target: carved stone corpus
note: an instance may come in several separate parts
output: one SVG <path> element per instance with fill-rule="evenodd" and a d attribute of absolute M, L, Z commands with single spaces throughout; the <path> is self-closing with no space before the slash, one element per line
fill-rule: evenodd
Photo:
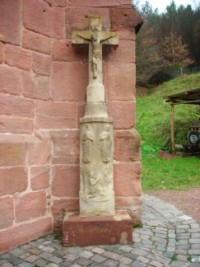
<path fill-rule="evenodd" d="M 80 192 L 79 196 L 80 202 L 80 215 L 85 216 L 111 215 L 115 215 L 115 197 L 113 187 L 113 129 L 112 118 L 108 117 L 105 99 L 105 90 L 102 81 L 102 47 L 104 44 L 109 45 L 118 45 L 118 35 L 114 32 L 106 32 L 102 31 L 102 26 L 101 17 L 97 16 L 91 16 L 89 19 L 89 31 L 74 31 L 72 34 L 72 44 L 89 44 L 89 84 L 87 88 L 87 99 L 85 116 L 80 121 L 81 123 L 80 130 Z"/>
<path fill-rule="evenodd" d="M 102 45 L 117 45 L 119 40 L 117 32 L 108 32 L 102 31 L 102 24 L 101 17 L 97 16 L 89 16 L 89 31 L 74 31 L 72 34 L 72 44 L 89 44 L 89 84 L 87 88 L 87 99 L 86 112 L 85 117 L 96 116 L 100 117 L 103 116 L 107 116 L 107 113 L 105 103 L 105 90 L 102 81 Z"/>

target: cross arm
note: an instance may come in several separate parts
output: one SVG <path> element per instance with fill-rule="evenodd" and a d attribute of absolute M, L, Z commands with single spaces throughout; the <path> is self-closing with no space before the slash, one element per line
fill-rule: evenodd
<path fill-rule="evenodd" d="M 101 35 L 101 39 L 103 44 L 108 45 L 118 45 L 119 41 L 119 38 L 118 33 L 114 32 L 102 32 Z"/>
<path fill-rule="evenodd" d="M 91 33 L 87 31 L 73 31 L 72 34 L 72 44 L 88 44 L 91 40 Z"/>

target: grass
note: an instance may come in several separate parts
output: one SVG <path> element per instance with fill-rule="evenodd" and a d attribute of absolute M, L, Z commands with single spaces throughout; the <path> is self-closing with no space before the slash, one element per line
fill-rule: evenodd
<path fill-rule="evenodd" d="M 156 91 L 144 96 L 137 97 L 137 129 L 141 135 L 142 139 L 142 162 L 143 166 L 142 183 L 144 191 L 149 190 L 167 189 L 174 190 L 186 190 L 196 186 L 200 186 L 200 162 L 199 158 L 193 157 L 188 157 L 184 158 L 180 157 L 176 157 L 172 159 L 165 159 L 158 157 L 157 153 L 161 150 L 170 150 L 170 105 L 166 103 L 164 97 L 168 95 L 177 93 L 200 87 L 200 73 L 196 74 L 180 77 L 165 83 L 158 87 Z M 184 145 L 187 144 L 187 134 L 189 127 L 189 125 L 195 121 L 198 114 L 197 107 L 190 105 L 177 105 L 175 108 L 175 143 Z"/>

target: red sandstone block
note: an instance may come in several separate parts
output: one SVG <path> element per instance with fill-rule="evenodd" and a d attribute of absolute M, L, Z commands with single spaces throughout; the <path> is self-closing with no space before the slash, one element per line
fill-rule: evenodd
<path fill-rule="evenodd" d="M 36 51 L 41 52 L 46 54 L 50 54 L 51 52 L 51 45 L 52 39 L 45 36 L 31 31 L 25 30 L 23 32 L 23 39 L 22 46 L 25 48 Z"/>
<path fill-rule="evenodd" d="M 140 178 L 141 168 L 141 164 L 140 162 L 136 162 L 134 163 L 125 163 L 115 164 L 114 167 L 114 183 L 115 193 L 117 197 L 120 196 L 140 196 L 141 194 L 141 183 Z"/>
<path fill-rule="evenodd" d="M 75 7 L 71 7 L 67 8 L 66 12 L 67 22 L 66 20 L 67 35 L 70 39 L 71 38 L 71 34 L 73 30 L 86 30 L 89 28 L 88 25 L 88 16 L 93 15 L 98 15 L 102 17 L 103 18 L 102 20 L 103 30 L 111 28 L 110 27 L 110 15 L 109 8 L 98 8 L 98 9 L 94 7 L 83 7 L 83 2 L 81 2 L 81 4 Z"/>
<path fill-rule="evenodd" d="M 18 46 L 6 45 L 5 48 L 5 63 L 11 66 L 14 66 L 21 69 L 26 70 L 30 70 L 31 68 L 32 60 L 32 56 L 31 52 Z"/>
<path fill-rule="evenodd" d="M 78 164 L 79 162 L 79 149 L 80 151 L 79 142 L 79 131 L 77 130 L 73 130 L 69 131 L 53 131 L 52 130 L 51 135 L 53 142 L 53 163 L 58 164 Z"/>
<path fill-rule="evenodd" d="M 51 98 L 50 93 L 51 95 L 50 81 L 50 77 L 44 76 L 39 76 L 34 74 L 30 72 L 23 72 L 22 75 L 22 91 L 24 96 L 27 97 L 35 99 L 45 100 L 49 100 Z"/>
<path fill-rule="evenodd" d="M 0 198 L 0 229 L 11 227 L 13 225 L 14 215 L 14 211 L 13 202 L 11 198 L 7 197 L 5 198 Z"/>
<path fill-rule="evenodd" d="M 136 224 L 142 225 L 142 197 L 140 196 L 135 196 L 131 197 L 116 197 L 115 201 L 116 205 L 116 209 L 121 210 L 127 210 L 133 221 L 134 225 L 138 225 Z"/>
<path fill-rule="evenodd" d="M 83 0 L 85 1 L 79 0 L 69 0 L 68 5 L 71 6 L 78 6 L 76 7 L 83 6 L 87 6 L 91 7 L 89 6 L 102 7 L 116 6 L 127 5 L 131 5 L 131 1 L 129 0 L 114 0 L 110 1 L 106 0 L 97 1 L 91 0 Z"/>
<path fill-rule="evenodd" d="M 51 62 L 51 57 L 47 55 L 43 55 L 38 53 L 33 53 L 33 63 L 32 68 L 34 72 L 38 74 L 45 75 L 49 76 L 51 73 L 51 66 L 52 60 Z"/>
<path fill-rule="evenodd" d="M 55 38 L 64 38 L 65 36 L 65 9 L 60 7 L 50 7 L 45 1 L 39 0 L 26 0 L 25 2 L 24 0 L 23 17 L 23 21 L 25 28 L 32 30 L 38 33 L 39 33 Z"/>
<path fill-rule="evenodd" d="M 135 64 L 129 64 L 131 63 L 127 64 L 106 64 L 105 69 L 106 69 L 105 78 L 106 83 L 107 95 L 109 101 L 114 101 L 118 100 L 121 101 L 125 100 L 134 101 L 136 92 L 135 87 Z"/>
<path fill-rule="evenodd" d="M 68 0 L 54 0 L 54 5 L 57 6 L 66 7 L 68 4 Z M 49 1 L 50 0 L 48 0 L 48 1 Z"/>
<path fill-rule="evenodd" d="M 108 102 L 108 109 L 109 117 L 110 115 L 113 119 L 114 124 L 114 128 L 119 129 L 126 129 L 131 128 L 135 126 L 135 115 L 136 117 L 135 110 L 135 103 L 126 101 L 117 101 L 115 102 Z"/>
<path fill-rule="evenodd" d="M 133 39 L 135 28 L 137 29 L 141 25 L 143 21 L 141 17 L 129 6 L 128 8 L 120 7 L 116 8 L 112 8 L 110 9 L 111 25 L 112 30 L 117 31 L 125 31 L 125 32 L 129 31 L 129 35 L 125 35 L 123 36 L 127 38 L 125 39 Z"/>
<path fill-rule="evenodd" d="M 14 202 L 15 208 L 16 221 L 19 222 L 36 218 L 44 216 L 46 211 L 46 195 L 45 191 L 41 191 L 39 192 L 35 192 L 29 193 L 23 196 L 15 198 Z"/>
<path fill-rule="evenodd" d="M 51 153 L 51 143 L 49 139 L 37 132 L 37 135 L 35 136 L 28 136 L 28 134 L 25 138 L 25 142 L 27 146 L 27 157 L 26 159 L 28 164 L 31 165 L 43 165 L 48 164 L 50 159 Z"/>
<path fill-rule="evenodd" d="M 32 190 L 38 190 L 47 189 L 49 186 L 49 172 L 50 170 L 48 166 L 34 166 L 30 168 L 31 178 L 31 186 Z"/>
<path fill-rule="evenodd" d="M 88 46 L 86 45 L 83 46 L 77 45 L 72 46 L 72 45 L 71 41 L 65 39 L 59 40 L 55 39 L 53 42 L 52 51 L 52 56 L 53 60 L 64 61 L 69 61 L 84 62 L 88 60 Z"/>
<path fill-rule="evenodd" d="M 52 206 L 52 213 L 54 221 L 54 226 L 56 229 L 59 225 L 61 220 L 62 222 L 65 214 L 65 212 L 78 211 L 79 209 L 79 199 L 77 198 L 69 198 L 67 199 L 63 199 L 55 200 Z"/>
<path fill-rule="evenodd" d="M 34 108 L 33 101 L 22 97 L 8 95 L 0 94 L 0 115 L 13 116 L 17 117 L 21 117 L 28 118 L 33 117 L 34 113 Z"/>
<path fill-rule="evenodd" d="M 79 193 L 79 170 L 78 166 L 55 166 L 53 170 L 53 179 L 54 177 L 52 184 L 52 192 L 53 196 L 60 197 L 73 197 L 77 198 Z"/>
<path fill-rule="evenodd" d="M 24 168 L 22 167 L 16 167 L 12 168 L 0 169 L 0 196 L 12 195 L 13 194 L 25 191 L 27 187 L 27 174 Z"/>
<path fill-rule="evenodd" d="M 38 128 L 55 129 L 72 128 L 76 128 L 77 126 L 77 121 L 76 116 L 77 118 L 77 112 L 76 103 L 72 102 L 55 102 L 57 103 L 49 102 L 38 102 L 36 105 L 36 127 Z"/>
<path fill-rule="evenodd" d="M 21 88 L 21 71 L 18 69 L 4 65 L 0 65 L 0 93 L 18 94 L 20 94 Z"/>
<path fill-rule="evenodd" d="M 0 42 L 0 65 L 3 61 L 4 51 L 4 47 L 3 43 Z"/>
<path fill-rule="evenodd" d="M 46 217 L 24 224 L 10 228 L 0 232 L 0 253 L 6 252 L 8 250 L 14 247 L 27 242 L 34 239 L 38 238 L 40 236 L 51 233 L 52 229 L 52 218 Z"/>
<path fill-rule="evenodd" d="M 63 240 L 63 246 L 80 246 L 103 245 L 123 244 L 124 245 L 133 242 L 132 237 L 132 222 L 130 217 L 127 213 L 123 214 L 118 212 L 115 216 L 98 216 L 82 217 L 78 215 L 69 215 L 71 216 L 66 215 L 64 219 L 62 228 Z"/>
<path fill-rule="evenodd" d="M 81 102 L 83 103 L 78 103 L 77 106 L 77 120 L 79 124 L 80 118 L 82 118 L 84 116 L 85 112 L 85 102 Z"/>
<path fill-rule="evenodd" d="M 88 66 L 85 64 L 74 63 L 54 62 L 52 68 L 52 96 L 54 100 L 59 101 L 70 100 L 75 101 L 73 100 L 79 101 L 84 100 L 86 93 L 86 88 L 88 84 Z"/>
<path fill-rule="evenodd" d="M 127 62 L 128 63 L 135 63 L 135 41 L 131 40 L 119 40 L 119 42 L 118 47 L 106 45 L 108 46 L 103 46 L 103 56 L 104 62 L 118 62 L 122 64 Z"/>
<path fill-rule="evenodd" d="M 125 130 L 115 131 L 115 144 L 114 159 L 117 161 L 124 161 L 122 162 L 131 161 L 136 161 L 140 160 L 140 136 L 136 130 L 134 129 L 130 129 L 132 130 Z"/>
<path fill-rule="evenodd" d="M 0 132 L 3 133 L 12 133 L 19 134 L 24 133 L 31 134 L 33 131 L 34 126 L 34 122 L 33 119 L 25 118 L 17 118 L 17 121 L 15 117 L 1 116 L 0 117 Z"/>
<path fill-rule="evenodd" d="M 20 0 L 11 1 L 5 0 L 1 0 L 0 3 L 0 40 L 6 42 L 19 45 L 20 44 L 21 36 L 21 17 L 22 1 Z"/>
<path fill-rule="evenodd" d="M 2 134 L 4 135 L 0 135 L 0 148 L 1 146 L 0 153 L 0 166 L 11 166 L 24 165 L 26 156 L 26 143 L 25 145 L 23 136 L 17 135 L 6 135 Z"/>

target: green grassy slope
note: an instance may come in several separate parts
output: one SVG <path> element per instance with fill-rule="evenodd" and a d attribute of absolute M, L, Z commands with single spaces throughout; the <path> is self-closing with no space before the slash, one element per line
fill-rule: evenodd
<path fill-rule="evenodd" d="M 141 135 L 142 139 L 142 153 L 143 173 L 142 177 L 143 181 L 143 190 L 154 189 L 186 189 L 200 184 L 200 160 L 194 157 L 186 158 L 162 159 L 157 156 L 157 153 L 162 149 L 170 150 L 170 106 L 163 97 L 196 88 L 200 87 L 200 74 L 194 74 L 192 75 L 184 76 L 174 79 L 159 86 L 156 92 L 150 94 L 142 97 L 137 97 L 137 129 Z M 196 119 L 197 107 L 190 105 L 177 105 L 175 108 L 175 144 L 187 144 L 187 132 L 190 124 Z"/>

